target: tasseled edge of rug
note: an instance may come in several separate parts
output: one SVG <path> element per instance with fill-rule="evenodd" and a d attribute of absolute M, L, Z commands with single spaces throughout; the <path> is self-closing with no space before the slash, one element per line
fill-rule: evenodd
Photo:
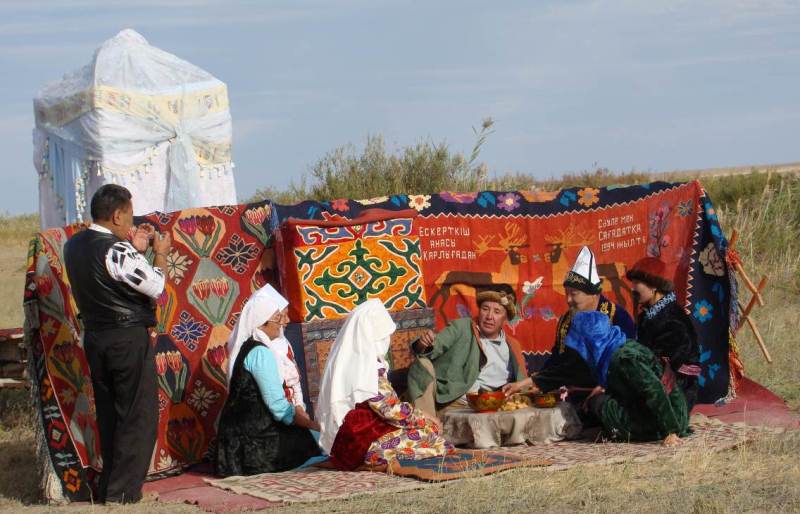
<path fill-rule="evenodd" d="M 729 340 L 729 384 L 727 396 L 717 401 L 716 405 L 723 405 L 736 398 L 737 394 L 737 385 L 744 376 L 744 366 L 741 360 L 739 348 L 734 335 L 738 329 L 741 320 L 739 315 L 738 306 L 738 285 L 734 263 L 741 261 L 735 250 L 729 247 L 727 239 L 723 239 L 723 243 L 721 249 L 723 253 L 729 285 L 730 302 L 729 303 L 729 326 L 728 330 Z"/>
<path fill-rule="evenodd" d="M 738 345 L 733 334 L 733 331 L 729 329 L 729 381 L 728 394 L 724 397 L 716 401 L 715 405 L 720 406 L 724 405 L 737 397 L 737 386 L 739 382 L 744 376 L 744 366 L 741 360 Z"/>
<path fill-rule="evenodd" d="M 32 411 L 31 415 L 34 422 L 34 432 L 36 461 L 39 478 L 39 488 L 43 497 L 49 504 L 58 505 L 69 503 L 69 499 L 64 496 L 62 483 L 54 469 L 47 442 L 45 431 L 45 426 L 42 409 L 39 382 L 39 375 L 36 368 L 36 358 L 32 349 L 32 338 L 38 329 L 34 320 L 30 320 L 28 314 L 35 306 L 26 305 L 24 340 L 27 353 L 31 405 Z"/>

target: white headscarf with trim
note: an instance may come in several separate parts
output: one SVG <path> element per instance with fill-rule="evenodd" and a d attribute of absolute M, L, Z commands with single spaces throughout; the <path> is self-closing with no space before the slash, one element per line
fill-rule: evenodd
<path fill-rule="evenodd" d="M 293 405 L 303 407 L 305 410 L 300 374 L 295 361 L 289 356 L 294 354 L 289 341 L 285 336 L 282 327 L 280 335 L 274 339 L 270 339 L 268 335 L 259 329 L 254 330 L 253 338 L 262 343 L 270 349 L 275 357 L 278 369 L 285 386 L 290 390 L 286 397 Z"/>
<path fill-rule="evenodd" d="M 254 337 L 261 341 L 261 338 L 256 336 L 256 331 L 277 312 L 288 306 L 288 301 L 270 285 L 267 284 L 252 295 L 245 304 L 237 322 L 227 342 L 228 362 L 228 384 L 230 384 L 235 363 L 242 346 L 247 340 Z"/>
<path fill-rule="evenodd" d="M 378 299 L 370 299 L 355 308 L 345 321 L 329 353 L 317 401 L 315 418 L 321 424 L 321 434 L 319 443 L 325 452 L 329 454 L 339 428 L 345 416 L 356 404 L 378 395 L 378 366 L 385 366 L 384 357 L 389 350 L 391 334 L 397 329 L 384 305 Z"/>

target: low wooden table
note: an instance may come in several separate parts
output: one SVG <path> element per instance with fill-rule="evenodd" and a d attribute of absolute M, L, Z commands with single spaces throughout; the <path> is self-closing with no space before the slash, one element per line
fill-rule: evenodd
<path fill-rule="evenodd" d="M 488 448 L 521 444 L 549 443 L 577 437 L 583 428 L 575 409 L 569 402 L 559 402 L 554 408 L 541 408 L 529 407 L 512 411 L 503 411 L 479 413 L 469 408 L 451 408 L 440 414 L 443 427 L 443 436 L 454 445 L 475 448 Z"/>

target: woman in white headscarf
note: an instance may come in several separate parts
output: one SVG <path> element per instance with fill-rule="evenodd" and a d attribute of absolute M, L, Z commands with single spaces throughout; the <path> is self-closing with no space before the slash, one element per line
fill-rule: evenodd
<path fill-rule="evenodd" d="M 408 403 L 400 401 L 387 378 L 388 368 L 385 358 L 390 346 L 390 336 L 397 328 L 380 300 L 370 299 L 353 310 L 346 320 L 329 353 L 317 403 L 316 418 L 321 424 L 320 446 L 330 454 L 332 463 L 339 469 L 351 470 L 363 465 L 376 466 L 386 464 L 393 459 L 420 459 L 443 456 L 452 450 L 452 446 L 440 434 L 439 424 Z"/>
<path fill-rule="evenodd" d="M 271 285 L 265 285 L 246 302 L 227 344 L 229 358 L 228 373 L 229 394 L 220 417 L 217 439 L 216 473 L 221 476 L 244 475 L 283 471 L 296 468 L 312 458 L 321 454 L 311 430 L 319 430 L 319 425 L 309 417 L 304 408 L 299 376 L 288 341 L 283 336 L 283 328 L 288 323 L 287 308 L 288 302 Z"/>

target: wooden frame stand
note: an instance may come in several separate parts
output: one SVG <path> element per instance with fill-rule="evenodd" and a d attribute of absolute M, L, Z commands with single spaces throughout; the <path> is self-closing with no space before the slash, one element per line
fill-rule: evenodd
<path fill-rule="evenodd" d="M 749 326 L 764 357 L 768 363 L 772 364 L 772 359 L 758 328 L 755 322 L 750 315 L 752 310 L 757 303 L 759 307 L 765 306 L 765 302 L 761 293 L 766 286 L 768 278 L 766 275 L 762 275 L 757 287 L 753 282 L 744 269 L 738 256 L 735 251 L 735 245 L 738 239 L 738 231 L 734 229 L 728 245 L 728 261 L 733 267 L 736 272 L 752 295 L 746 306 L 743 306 L 742 302 L 737 300 L 738 308 L 741 314 L 740 321 L 736 329 L 733 333 L 734 337 L 745 323 Z"/>

